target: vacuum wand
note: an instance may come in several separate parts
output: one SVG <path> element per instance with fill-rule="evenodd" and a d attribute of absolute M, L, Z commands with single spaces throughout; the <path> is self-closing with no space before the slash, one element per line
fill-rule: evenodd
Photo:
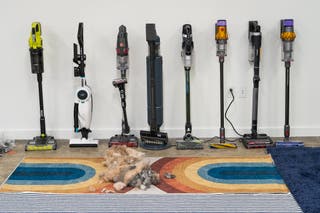
<path fill-rule="evenodd" d="M 251 53 L 248 61 L 254 64 L 253 91 L 253 100 L 252 104 L 253 108 L 252 115 L 252 126 L 251 133 L 253 138 L 257 138 L 257 132 L 258 110 L 258 104 L 259 84 L 260 78 L 259 74 L 260 64 L 260 56 L 261 42 L 262 38 L 260 26 L 257 21 L 250 21 L 249 24 L 249 41 Z"/>
<path fill-rule="evenodd" d="M 185 134 L 182 140 L 180 139 L 176 140 L 176 148 L 179 150 L 188 150 L 203 149 L 203 145 L 201 140 L 198 138 L 192 135 L 191 111 L 191 99 L 190 90 L 191 92 L 190 83 L 190 74 L 192 63 L 192 55 L 194 46 L 193 39 L 192 30 L 192 26 L 189 24 L 184 24 L 182 28 L 182 48 L 181 55 L 184 66 L 185 74 L 185 78 L 186 100 L 186 117 L 185 130 Z"/>
<path fill-rule="evenodd" d="M 117 79 L 113 81 L 113 86 L 117 87 L 119 89 L 122 109 L 123 111 L 122 130 L 122 134 L 127 134 L 130 132 L 130 128 L 128 123 L 126 109 L 126 98 L 125 85 L 127 82 L 126 76 L 126 72 L 128 68 L 128 54 L 129 50 L 128 43 L 126 28 L 123 24 L 119 28 L 119 30 L 117 38 L 117 45 L 116 49 L 117 55 L 117 68 L 121 73 L 121 79 Z"/>
<path fill-rule="evenodd" d="M 121 104 L 123 113 L 122 126 L 122 135 L 124 134 L 128 134 L 130 132 L 130 128 L 128 123 L 126 109 L 126 98 L 125 85 L 127 82 L 127 80 L 125 79 L 117 79 L 112 82 L 114 87 L 118 88 L 119 90 L 121 100 Z"/>
<path fill-rule="evenodd" d="M 152 130 L 150 131 L 155 133 L 159 131 L 159 128 L 162 124 L 162 113 L 159 112 L 162 111 L 162 97 L 158 103 L 156 103 L 156 97 L 158 96 L 162 96 L 162 83 L 160 86 L 159 82 L 156 82 L 156 70 L 155 66 L 156 66 L 155 62 L 157 58 L 162 62 L 162 58 L 163 57 L 159 58 L 160 38 L 157 36 L 154 24 L 147 24 L 146 27 L 146 39 L 148 43 L 149 47 L 149 55 L 147 61 L 148 61 L 149 79 L 148 84 L 150 91 L 148 90 L 150 94 L 148 95 L 149 99 L 149 115 L 150 113 L 149 124 L 151 129 Z"/>
<path fill-rule="evenodd" d="M 126 108 L 126 93 L 125 86 L 127 83 L 126 73 L 129 68 L 129 53 L 128 36 L 126 28 L 124 25 L 120 25 L 117 37 L 116 51 L 117 59 L 117 70 L 120 71 L 121 77 L 112 81 L 113 86 L 119 89 L 122 111 L 123 113 L 121 134 L 119 135 L 117 134 L 111 137 L 108 144 L 110 147 L 114 145 L 125 145 L 129 147 L 138 147 L 138 138 L 132 134 L 130 134 L 130 128 L 128 122 Z"/>
<path fill-rule="evenodd" d="M 227 24 L 226 20 L 218 20 L 215 26 L 215 30 L 216 50 L 216 54 L 219 58 L 220 68 L 220 129 L 219 133 L 220 139 L 220 143 L 224 143 L 225 141 L 225 137 L 224 116 L 224 76 L 223 69 L 224 59 L 227 54 L 227 42 L 228 38 L 227 29 Z"/>
<path fill-rule="evenodd" d="M 40 126 L 41 136 L 45 137 L 46 133 L 45 121 L 44 110 L 43 98 L 42 79 L 42 73 L 44 72 L 43 53 L 42 43 L 41 32 L 41 27 L 40 23 L 33 23 L 32 27 L 31 34 L 29 41 L 29 47 L 31 63 L 31 69 L 32 73 L 37 74 L 38 89 L 39 95 L 40 118 Z"/>
<path fill-rule="evenodd" d="M 37 150 L 53 150 L 57 149 L 57 144 L 52 136 L 47 136 L 46 133 L 45 117 L 44 112 L 43 93 L 42 78 L 42 74 L 44 71 L 43 50 L 42 46 L 41 29 L 41 24 L 38 22 L 33 22 L 32 25 L 31 34 L 29 40 L 29 48 L 31 64 L 31 70 L 33 74 L 37 74 L 38 89 L 39 95 L 40 120 L 40 136 L 35 137 L 30 141 L 26 144 L 25 149 L 26 151 Z"/>
<path fill-rule="evenodd" d="M 289 139 L 290 135 L 289 113 L 290 91 L 290 69 L 291 63 L 293 60 L 293 43 L 296 37 L 296 35 L 294 31 L 294 23 L 293 19 L 285 19 L 280 21 L 281 28 L 280 33 L 280 37 L 282 40 L 282 60 L 285 64 L 286 71 L 285 78 L 285 118 L 284 135 L 285 139 Z"/>
<path fill-rule="evenodd" d="M 249 62 L 254 65 L 253 87 L 252 108 L 252 121 L 251 134 L 244 134 L 242 140 L 246 148 L 264 148 L 268 146 L 272 145 L 273 142 L 270 137 L 266 134 L 258 134 L 258 107 L 259 89 L 260 75 L 259 77 L 260 67 L 260 57 L 261 45 L 262 39 L 261 28 L 257 21 L 249 21 L 248 40 L 249 38 Z"/>
<path fill-rule="evenodd" d="M 92 118 L 93 101 L 91 88 L 87 84 L 85 72 L 86 63 L 85 65 L 86 57 L 84 50 L 83 28 L 83 24 L 81 21 L 78 25 L 78 30 L 77 35 L 78 45 L 74 43 L 73 46 L 73 61 L 76 65 L 74 68 L 74 77 L 80 77 L 80 85 L 76 90 L 75 96 L 73 117 L 74 119 L 74 130 L 76 133 L 81 132 L 81 140 L 77 139 L 71 139 L 69 146 L 72 147 L 80 147 L 78 146 L 87 147 L 98 147 L 98 141 L 89 138 L 89 134 L 91 131 L 90 127 Z"/>
<path fill-rule="evenodd" d="M 192 62 L 192 53 L 194 46 L 192 35 L 192 28 L 190 24 L 185 24 L 184 26 L 183 24 L 182 34 L 182 38 L 183 40 L 182 45 L 182 49 L 181 54 L 184 65 L 185 72 L 186 88 L 186 116 L 185 133 L 185 137 L 192 137 L 191 134 L 192 131 L 190 101 L 190 73 Z"/>
<path fill-rule="evenodd" d="M 149 50 L 149 54 L 146 58 L 147 76 L 147 94 L 148 116 L 148 123 L 150 127 L 150 131 L 140 130 L 141 144 L 142 148 L 153 150 L 159 150 L 169 148 L 168 137 L 166 132 L 160 132 L 160 128 L 163 122 L 163 90 L 162 67 L 162 57 L 160 54 L 160 37 L 156 34 L 155 24 L 146 24 L 146 41 L 148 42 Z"/>

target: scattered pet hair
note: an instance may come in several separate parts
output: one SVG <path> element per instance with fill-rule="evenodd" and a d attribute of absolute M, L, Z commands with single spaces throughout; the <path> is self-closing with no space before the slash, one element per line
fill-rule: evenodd
<path fill-rule="evenodd" d="M 113 182 L 115 191 L 120 191 L 128 186 L 135 187 L 145 190 L 149 188 L 152 184 L 157 185 L 160 181 L 159 174 L 154 171 L 150 168 L 150 163 L 144 159 L 145 154 L 134 149 L 124 146 L 113 146 L 107 150 L 104 159 L 103 164 L 106 168 L 105 172 L 99 175 L 101 179 L 107 182 Z"/>

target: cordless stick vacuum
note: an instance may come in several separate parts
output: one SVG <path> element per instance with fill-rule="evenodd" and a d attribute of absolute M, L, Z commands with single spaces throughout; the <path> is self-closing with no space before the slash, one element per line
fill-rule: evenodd
<path fill-rule="evenodd" d="M 284 137 L 283 141 L 277 141 L 276 144 L 277 147 L 295 147 L 304 146 L 304 143 L 300 141 L 294 141 L 290 140 L 290 129 L 289 120 L 290 88 L 290 71 L 291 63 L 293 60 L 293 43 L 296 37 L 296 35 L 294 31 L 294 20 L 292 19 L 283 19 L 285 20 L 281 20 L 280 25 L 281 30 L 280 31 L 280 37 L 282 40 L 282 61 L 284 62 L 286 71 L 285 78 L 285 118 L 284 133 Z"/>
<path fill-rule="evenodd" d="M 258 134 L 257 130 L 258 118 L 258 102 L 259 84 L 260 78 L 259 74 L 260 66 L 260 59 L 261 43 L 262 39 L 261 30 L 260 26 L 257 21 L 249 21 L 249 31 L 248 35 L 250 48 L 249 61 L 251 63 L 254 65 L 253 89 L 252 116 L 252 121 L 251 134 L 244 134 L 242 141 L 246 148 L 265 148 L 273 143 L 270 137 L 265 134 Z"/>
<path fill-rule="evenodd" d="M 121 78 L 113 80 L 112 85 L 119 89 L 120 96 L 121 100 L 121 104 L 123 112 L 122 126 L 122 130 L 121 135 L 116 135 L 112 137 L 109 142 L 109 147 L 113 145 L 125 145 L 129 147 L 138 147 L 138 138 L 133 135 L 130 135 L 130 129 L 127 118 L 126 105 L 126 97 L 125 84 L 127 83 L 126 74 L 129 67 L 128 58 L 128 51 L 129 51 L 126 27 L 122 25 L 119 28 L 117 39 L 117 45 L 116 49 L 117 55 L 117 70 L 119 70 L 121 74 Z"/>
<path fill-rule="evenodd" d="M 83 23 L 79 23 L 78 28 L 78 35 L 77 35 L 79 46 L 80 52 L 78 55 L 78 45 L 74 43 L 73 46 L 73 62 L 77 65 L 74 68 L 74 77 L 80 77 L 80 86 L 76 90 L 75 96 L 74 111 L 74 130 L 76 133 L 81 132 L 81 139 L 71 139 L 69 143 L 70 147 L 98 147 L 98 140 L 89 139 L 88 136 L 91 131 L 90 128 L 92 116 L 92 112 L 93 104 L 91 88 L 87 84 L 85 76 L 85 64 L 86 56 L 84 53 L 83 28 Z"/>
<path fill-rule="evenodd" d="M 53 150 L 57 150 L 57 143 L 53 137 L 46 134 L 45 118 L 44 113 L 43 95 L 42 84 L 42 73 L 44 72 L 43 51 L 43 45 L 41 35 L 41 24 L 38 22 L 33 22 L 32 27 L 31 34 L 29 40 L 29 47 L 31 63 L 31 70 L 33 74 L 37 74 L 38 87 L 39 93 L 40 117 L 40 136 L 35 137 L 25 145 L 25 151 Z"/>
<path fill-rule="evenodd" d="M 182 47 L 181 56 L 184 64 L 185 76 L 185 80 L 186 86 L 185 84 L 186 92 L 186 117 L 185 130 L 185 134 L 182 140 L 181 139 L 176 141 L 176 147 L 178 150 L 193 149 L 203 149 L 202 141 L 200 140 L 196 137 L 192 135 L 192 129 L 190 107 L 190 72 L 192 64 L 192 54 L 194 46 L 192 35 L 192 26 L 189 24 L 184 24 L 182 30 Z"/>
<path fill-rule="evenodd" d="M 140 145 L 142 148 L 152 150 L 160 150 L 165 149 L 170 147 L 167 134 L 168 133 L 160 132 L 160 128 L 163 122 L 163 98 L 162 65 L 162 56 L 160 56 L 160 37 L 156 34 L 155 24 L 146 24 L 146 41 L 148 42 L 149 50 L 149 54 L 146 58 L 147 72 L 147 92 L 148 114 L 148 123 L 150 127 L 150 131 L 140 131 L 141 142 Z"/>
<path fill-rule="evenodd" d="M 228 38 L 227 27 L 227 21 L 225 20 L 218 20 L 216 24 L 215 25 L 215 30 L 216 50 L 216 55 L 217 55 L 219 59 L 220 69 L 220 129 L 219 133 L 220 143 L 216 144 L 217 143 L 211 143 L 210 146 L 211 148 L 215 148 L 219 149 L 224 148 L 237 148 L 237 145 L 233 143 L 226 143 L 225 131 L 224 122 L 224 69 L 224 59 L 226 55 L 227 57 L 227 42 Z"/>

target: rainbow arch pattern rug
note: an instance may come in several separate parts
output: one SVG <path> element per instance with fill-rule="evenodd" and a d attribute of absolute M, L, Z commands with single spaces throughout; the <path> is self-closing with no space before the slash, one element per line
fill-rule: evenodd
<path fill-rule="evenodd" d="M 42 158 L 25 158 L 12 173 L 4 184 L 0 188 L 0 192 L 32 192 L 55 193 L 96 193 L 100 192 L 104 189 L 112 189 L 112 183 L 106 183 L 100 180 L 99 175 L 105 170 L 102 164 L 103 158 L 50 158 L 46 159 Z"/>
<path fill-rule="evenodd" d="M 161 174 L 161 182 L 157 187 L 168 193 L 288 193 L 289 191 L 276 169 L 270 156 L 264 156 L 266 157 L 244 158 L 231 157 L 225 158 L 192 157 L 176 158 L 163 158 L 153 163 L 152 168 Z M 163 176 L 168 172 L 177 176 L 173 179 L 167 179 Z"/>
<path fill-rule="evenodd" d="M 160 174 L 161 179 L 160 184 L 146 191 L 139 190 L 128 187 L 119 193 L 157 193 L 161 194 L 166 193 L 289 193 L 288 189 L 277 171 L 270 156 L 265 157 L 243 158 L 184 157 L 170 158 L 149 158 L 152 168 Z M 104 182 L 100 180 L 99 176 L 105 169 L 102 164 L 104 158 L 51 158 L 47 159 L 39 158 L 25 158 L 10 176 L 5 183 L 0 186 L 0 192 L 31 192 L 54 193 L 105 193 L 113 189 L 113 184 Z M 177 177 L 173 179 L 165 179 L 164 174 L 168 172 L 173 174 Z"/>

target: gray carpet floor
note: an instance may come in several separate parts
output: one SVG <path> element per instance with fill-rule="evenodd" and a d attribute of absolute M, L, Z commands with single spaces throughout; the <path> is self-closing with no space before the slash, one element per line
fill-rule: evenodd
<path fill-rule="evenodd" d="M 291 212 L 302 212 L 298 205 L 295 201 L 291 194 L 164 194 L 95 194 L 48 194 L 26 193 L 0 193 L 0 212 L 233 212 L 237 213 L 242 212 Z"/>

